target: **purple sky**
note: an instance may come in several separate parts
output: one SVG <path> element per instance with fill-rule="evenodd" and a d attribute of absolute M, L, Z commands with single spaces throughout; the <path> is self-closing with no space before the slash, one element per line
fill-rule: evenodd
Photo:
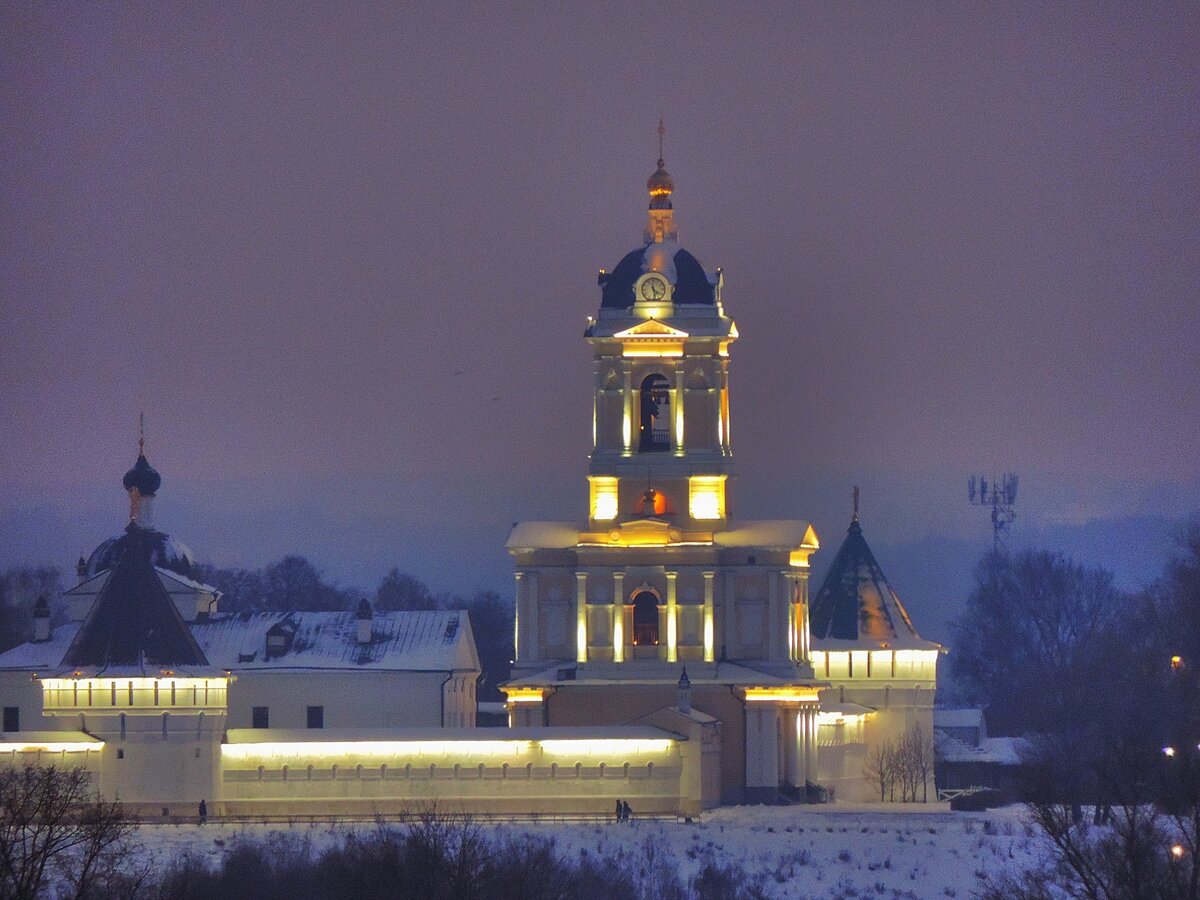
<path fill-rule="evenodd" d="M 874 5 L 528 5 L 503 13 L 493 6 L 195 4 L 6 6 L 0 26 L 0 424 L 0 565 L 71 558 L 123 524 L 120 476 L 134 459 L 138 410 L 148 417 L 148 455 L 164 476 L 159 522 L 215 563 L 258 565 L 288 551 L 304 552 L 341 581 L 368 586 L 395 563 L 445 589 L 508 585 L 503 541 L 512 520 L 582 516 L 590 422 L 590 356 L 580 332 L 600 301 L 594 275 L 639 243 L 661 114 L 682 243 L 726 277 L 726 305 L 744 335 L 734 349 L 733 439 L 738 462 L 737 515 L 812 518 L 831 558 L 848 517 L 850 484 L 863 484 L 864 527 L 901 592 L 919 610 L 954 594 L 989 535 L 985 512 L 966 505 L 967 473 L 1015 470 L 1023 476 L 1016 540 L 1061 546 L 1137 580 L 1153 570 L 1172 522 L 1200 510 L 1200 99 L 1200 5 L 1182 4 Z"/>

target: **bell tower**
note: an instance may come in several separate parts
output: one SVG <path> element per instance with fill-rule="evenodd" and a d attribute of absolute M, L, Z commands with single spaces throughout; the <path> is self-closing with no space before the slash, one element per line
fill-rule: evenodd
<path fill-rule="evenodd" d="M 735 323 L 725 315 L 721 301 L 722 273 L 707 273 L 696 258 L 678 245 L 672 199 L 674 185 L 661 157 L 648 181 L 649 207 L 643 246 L 626 255 L 611 273 L 601 270 L 602 303 L 597 317 L 590 320 L 585 336 L 592 349 L 594 362 L 593 448 L 590 458 L 589 527 L 599 530 L 652 515 L 647 498 L 653 499 L 653 515 L 683 530 L 720 529 L 728 518 L 727 481 L 730 475 L 729 347 L 738 337 Z"/>

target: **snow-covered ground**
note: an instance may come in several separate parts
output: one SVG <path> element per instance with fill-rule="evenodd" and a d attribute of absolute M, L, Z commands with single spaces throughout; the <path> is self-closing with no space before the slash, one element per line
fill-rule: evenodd
<path fill-rule="evenodd" d="M 706 862 L 739 864 L 751 878 L 761 881 L 767 895 L 782 898 L 890 897 L 909 898 L 969 897 L 1000 871 L 1022 869 L 1040 860 L 1044 851 L 1033 827 L 1028 825 L 1020 806 L 980 813 L 951 813 L 945 803 L 916 806 L 838 804 L 830 807 L 747 807 L 719 809 L 689 824 L 672 821 L 635 821 L 627 825 L 592 823 L 508 823 L 483 826 L 497 832 L 522 832 L 554 839 L 561 853 L 641 854 L 646 841 L 671 852 L 685 881 L 695 875 Z M 289 826 L 212 822 L 205 825 L 148 825 L 141 828 L 136 839 L 144 852 L 162 860 L 185 848 L 217 857 L 239 836 L 254 838 L 285 830 L 308 837 L 317 848 L 353 828 L 371 829 L 373 824 L 339 825 L 302 823 Z"/>

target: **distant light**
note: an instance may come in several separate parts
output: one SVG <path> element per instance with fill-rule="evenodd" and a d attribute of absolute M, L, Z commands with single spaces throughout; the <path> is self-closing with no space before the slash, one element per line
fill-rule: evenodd
<path fill-rule="evenodd" d="M 1174 747 L 1169 746 L 1165 746 L 1162 751 L 1166 756 L 1171 757 L 1175 756 L 1176 752 Z"/>
<path fill-rule="evenodd" d="M 1174 858 L 1179 859 L 1184 855 L 1184 850 L 1183 846 L 1179 844 L 1174 844 L 1170 849 L 1171 853 Z"/>
<path fill-rule="evenodd" d="M 1170 661 L 1172 670 L 1176 670 L 1182 668 L 1183 663 L 1181 655 L 1173 655 Z"/>

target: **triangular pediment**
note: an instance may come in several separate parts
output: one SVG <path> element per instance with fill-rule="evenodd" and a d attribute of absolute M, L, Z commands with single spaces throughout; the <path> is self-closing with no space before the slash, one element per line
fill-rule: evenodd
<path fill-rule="evenodd" d="M 630 328 L 615 334 L 615 338 L 659 339 L 680 340 L 689 337 L 688 333 L 655 319 L 648 319 Z"/>

